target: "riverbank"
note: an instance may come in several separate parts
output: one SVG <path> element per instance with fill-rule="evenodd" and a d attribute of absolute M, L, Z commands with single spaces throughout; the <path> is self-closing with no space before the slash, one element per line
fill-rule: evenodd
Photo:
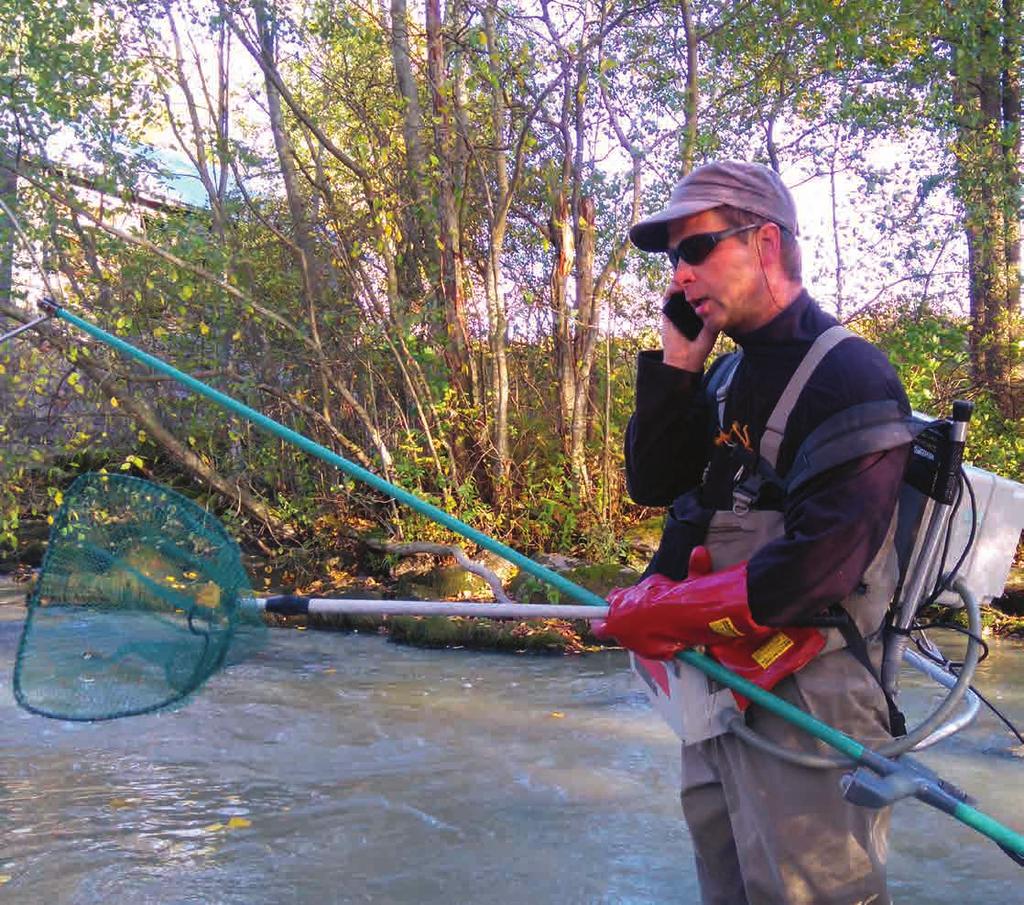
<path fill-rule="evenodd" d="M 278 629 L 301 631 L 311 630 L 384 636 L 393 643 L 417 648 L 491 651 L 519 653 L 578 655 L 603 649 L 609 646 L 594 637 L 588 621 L 576 619 L 548 619 L 523 621 L 434 616 L 391 616 L 322 614 L 303 616 L 266 615 L 267 624 Z M 429 593 L 432 585 L 419 583 L 417 593 L 409 594 L 409 585 L 394 581 L 354 577 L 334 585 L 301 592 L 321 597 L 345 599 L 415 600 L 440 599 L 438 595 Z M 0 574 L 0 619 L 19 618 L 31 586 L 30 572 L 23 571 L 20 575 Z M 1009 613 L 996 606 L 983 606 L 982 615 L 985 637 L 1024 639 L 1024 615 Z M 622 569 L 585 568 L 568 573 L 569 578 L 602 596 L 619 584 L 609 582 L 611 575 L 627 578 Z M 967 625 L 963 610 L 937 608 L 925 615 L 929 622 Z M 533 584 L 527 584 L 528 593 L 520 592 L 520 599 L 535 603 L 553 603 L 539 599 L 542 592 Z"/>
<path fill-rule="evenodd" d="M 403 600 L 487 600 L 491 597 L 488 581 L 459 567 L 450 556 L 419 553 L 399 558 L 361 549 L 357 540 L 348 550 L 325 559 L 293 553 L 282 557 L 247 556 L 245 565 L 258 596 L 287 592 L 314 597 Z M 606 647 L 594 637 L 586 620 L 550 619 L 523 622 L 451 617 L 317 615 L 305 616 L 266 616 L 272 626 L 297 630 L 308 629 L 383 635 L 395 643 L 416 647 L 540 653 L 580 654 Z M 651 554 L 660 519 L 637 525 L 625 540 L 629 566 L 618 563 L 588 563 L 558 554 L 540 555 L 537 561 L 603 598 L 612 588 L 633 585 L 640 577 L 642 564 Z M 1024 569 L 1018 566 L 1011 572 L 1005 594 L 982 609 L 985 636 L 1024 639 Z M 543 582 L 486 553 L 478 561 L 514 601 L 555 605 L 574 602 Z M 23 602 L 45 550 L 45 537 L 37 530 L 19 553 L 0 562 L 0 603 Z M 967 625 L 962 611 L 940 607 L 927 615 L 930 621 Z"/>

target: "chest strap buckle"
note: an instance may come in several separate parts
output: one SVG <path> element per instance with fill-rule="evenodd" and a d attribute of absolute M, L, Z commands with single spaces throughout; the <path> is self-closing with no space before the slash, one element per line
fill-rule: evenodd
<path fill-rule="evenodd" d="M 738 516 L 744 516 L 749 512 L 758 496 L 759 488 L 749 486 L 752 482 L 749 481 L 735 486 L 733 490 L 733 503 L 732 512 Z"/>

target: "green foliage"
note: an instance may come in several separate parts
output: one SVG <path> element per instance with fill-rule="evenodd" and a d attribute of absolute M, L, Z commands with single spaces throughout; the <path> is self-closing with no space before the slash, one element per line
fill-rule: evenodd
<path fill-rule="evenodd" d="M 930 311 L 926 308 L 910 319 L 895 311 L 863 323 L 862 331 L 886 350 L 900 377 L 914 410 L 936 417 L 947 417 L 955 400 L 968 399 L 976 403 L 968 434 L 966 459 L 977 466 L 1014 480 L 1024 480 L 1024 421 L 1005 418 L 989 395 L 973 386 L 970 377 L 968 325 L 961 319 Z"/>
<path fill-rule="evenodd" d="M 785 2 L 687 5 L 697 43 L 697 120 L 688 122 L 687 37 L 679 5 L 626 2 L 609 19 L 553 9 L 550 29 L 513 3 L 455 5 L 446 21 L 439 85 L 429 79 L 420 8 L 410 4 L 411 96 L 398 92 L 394 35 L 376 7 L 326 1 L 262 5 L 281 39 L 279 77 L 289 94 L 277 136 L 262 118 L 267 96 L 217 115 L 217 67 L 177 57 L 166 31 L 174 17 L 212 60 L 228 16 L 243 36 L 256 33 L 255 4 L 223 4 L 213 17 L 178 2 L 39 3 L 0 0 L 0 160 L 16 146 L 32 179 L 17 186 L 19 211 L 76 311 L 313 439 L 361 462 L 489 534 L 524 549 L 572 552 L 603 561 L 623 561 L 623 534 L 640 513 L 625 500 L 620 451 L 633 396 L 636 350 L 656 344 L 656 302 L 666 277 L 661 259 L 623 252 L 636 184 L 642 209 L 659 207 L 686 151 L 692 163 L 723 155 L 776 162 L 791 185 L 812 171 L 849 179 L 855 203 L 835 249 L 804 255 L 835 282 L 836 307 L 845 306 L 840 249 L 865 251 L 864 284 L 903 305 L 861 321 L 894 359 L 915 408 L 940 415 L 960 396 L 976 400 L 970 454 L 978 464 L 1015 478 L 1023 472 L 1022 430 L 981 387 L 972 353 L 994 347 L 1012 364 L 1018 326 L 969 341 L 966 323 L 940 307 L 966 298 L 971 264 L 949 256 L 966 224 L 984 238 L 997 234 L 987 215 L 1015 207 L 1006 189 L 1020 169 L 1014 128 L 983 122 L 975 89 L 994 71 L 1019 72 L 1019 39 L 999 4 Z M 263 504 L 298 545 L 332 547 L 349 528 L 455 543 L 443 529 L 405 512 L 311 458 L 99 349 L 24 341 L 0 377 L 0 543 L 11 544 L 23 518 L 48 511 L 69 476 L 86 469 L 139 472 L 200 494 L 240 533 L 274 546 L 284 542 L 238 502 L 213 495 L 162 439 L 127 416 L 125 399 L 143 399 L 164 429 L 208 470 Z M 589 387 L 582 473 L 558 399 L 559 379 L 581 363 L 585 276 L 599 285 L 600 347 Z M 127 146 L 156 137 L 204 166 L 213 182 L 209 205 L 198 209 L 151 196 L 157 167 Z M 591 274 L 580 273 L 581 235 L 569 223 L 562 336 L 551 289 L 558 239 L 551 226 L 558 195 L 596 207 L 596 251 Z M 72 135 L 87 165 L 70 180 L 41 162 L 51 135 Z M 497 462 L 498 339 L 507 344 L 509 462 Z M 474 377 L 453 370 L 453 337 L 464 330 Z M 457 235 L 443 233 L 443 180 L 449 180 Z M 896 143 L 910 160 L 902 170 L 872 155 Z M 251 86 L 223 85 L 231 103 L 267 87 L 261 76 Z M 86 375 L 84 356 L 108 376 L 102 392 Z M 459 273 L 444 273 L 439 249 L 453 246 Z M 281 159 L 294 163 L 298 183 L 285 194 Z M 460 281 L 456 311 L 441 276 Z"/>
<path fill-rule="evenodd" d="M 388 633 L 391 640 L 397 643 L 429 648 L 465 647 L 470 649 L 546 653 L 581 651 L 583 647 L 580 635 L 573 629 L 561 623 L 550 621 L 511 624 L 493 620 L 450 618 L 441 616 L 427 617 L 396 616 L 388 619 Z"/>
<path fill-rule="evenodd" d="M 898 310 L 879 315 L 862 325 L 862 332 L 884 349 L 898 372 L 911 404 L 915 410 L 938 416 L 948 413 L 954 400 L 965 396 L 970 387 L 969 356 L 966 327 L 963 320 L 925 310 L 908 319 Z"/>

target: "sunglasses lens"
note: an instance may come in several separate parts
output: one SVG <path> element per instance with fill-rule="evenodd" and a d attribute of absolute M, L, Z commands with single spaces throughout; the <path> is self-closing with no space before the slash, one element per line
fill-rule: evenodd
<path fill-rule="evenodd" d="M 691 266 L 700 265 L 723 239 L 757 228 L 756 225 L 747 225 L 719 231 L 695 234 L 682 239 L 675 247 L 668 250 L 667 254 L 673 270 L 678 266 L 680 259 Z"/>
<path fill-rule="evenodd" d="M 690 265 L 696 265 L 702 263 L 712 251 L 717 243 L 717 237 L 713 234 L 696 234 L 681 241 L 677 247 L 677 253 L 680 258 Z"/>

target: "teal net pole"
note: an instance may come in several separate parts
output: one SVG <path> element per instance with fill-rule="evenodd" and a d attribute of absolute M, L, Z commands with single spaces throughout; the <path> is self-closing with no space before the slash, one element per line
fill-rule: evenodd
<path fill-rule="evenodd" d="M 448 513 L 410 493 L 246 405 L 58 306 L 52 306 L 53 314 L 108 346 L 156 371 L 166 375 L 219 405 L 337 468 L 346 474 L 365 483 L 468 539 L 515 564 L 525 571 L 550 583 L 561 591 L 588 605 L 605 606 L 606 602 L 599 596 L 579 586 L 521 553 L 452 516 Z"/>
<path fill-rule="evenodd" d="M 160 373 L 164 374 L 217 404 L 328 463 L 490 551 L 504 558 L 584 604 L 603 607 L 607 603 L 599 596 L 434 506 L 242 403 L 51 302 L 44 302 L 47 310 L 104 344 Z M 699 652 L 688 650 L 678 654 L 677 658 L 806 732 L 858 763 L 866 766 L 882 776 L 891 776 L 910 771 L 896 761 L 877 754 L 852 738 L 736 674 Z M 1020 864 L 1024 858 L 1024 837 L 977 810 L 946 795 L 936 788 L 917 796 L 996 842 Z"/>

